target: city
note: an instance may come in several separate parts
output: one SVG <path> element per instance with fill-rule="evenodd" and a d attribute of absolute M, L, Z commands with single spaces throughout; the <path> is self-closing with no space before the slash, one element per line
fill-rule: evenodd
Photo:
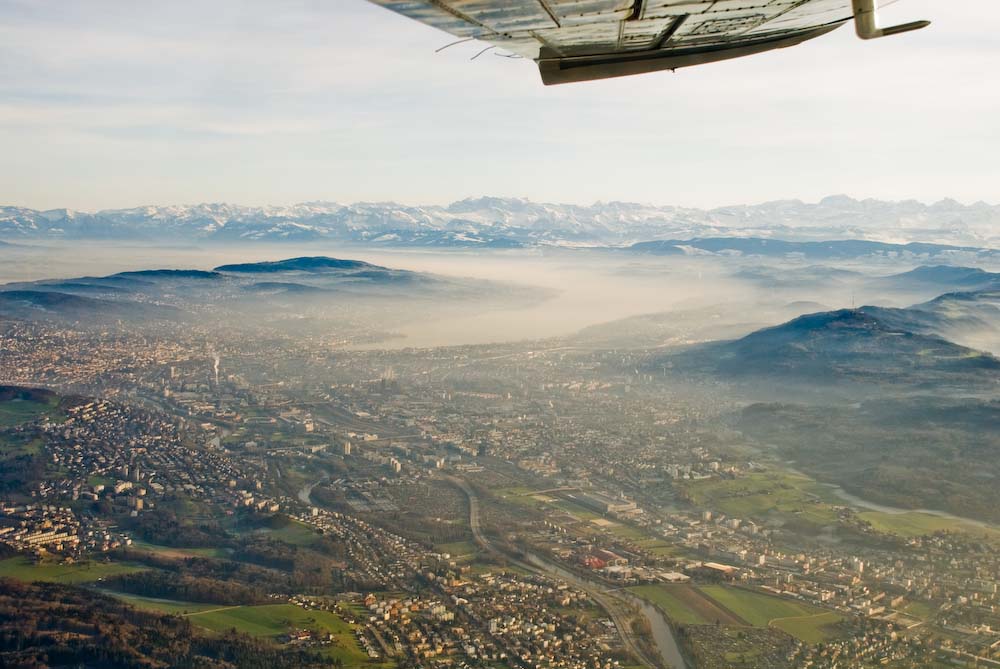
<path fill-rule="evenodd" d="M 41 322 L 5 324 L 1 357 L 7 383 L 61 388 L 61 396 L 40 389 L 10 400 L 37 404 L 39 417 L 5 428 L 4 442 L 32 445 L 5 467 L 2 542 L 31 558 L 9 557 L 8 568 L 94 569 L 98 590 L 146 605 L 186 611 L 191 622 L 223 625 L 196 610 L 211 603 L 224 611 L 283 605 L 326 611 L 351 630 L 346 636 L 294 624 L 275 636 L 288 644 L 376 662 L 425 666 L 511 662 L 532 667 L 691 666 L 927 666 L 968 658 L 988 665 L 1000 647 L 999 557 L 1000 529 L 941 517 L 880 514 L 850 503 L 739 431 L 733 419 L 745 405 L 732 387 L 712 381 L 635 373 L 638 352 L 592 350 L 561 340 L 488 346 L 368 351 L 329 347 L 327 337 L 274 340 L 221 338 L 214 330 L 74 329 Z M 162 569 L 192 583 L 183 590 L 151 576 Z"/>
<path fill-rule="evenodd" d="M 908 0 L 173 0 L 166 2 L 0 0 L 0 561 L 0 668 L 27 669 L 1000 669 L 1000 88 L 989 83 L 1000 69 L 1000 3 Z"/>

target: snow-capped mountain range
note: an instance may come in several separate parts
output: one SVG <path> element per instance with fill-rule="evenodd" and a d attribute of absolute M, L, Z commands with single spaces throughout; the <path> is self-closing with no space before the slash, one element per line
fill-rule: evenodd
<path fill-rule="evenodd" d="M 168 240 L 172 242 L 303 241 L 323 239 L 376 245 L 507 248 L 542 245 L 587 246 L 622 246 L 650 240 L 710 237 L 749 237 L 795 241 L 854 239 L 899 243 L 920 242 L 991 248 L 1000 247 L 1000 205 L 980 203 L 965 205 L 950 199 L 927 205 L 913 200 L 896 202 L 833 196 L 812 204 L 790 199 L 755 205 L 728 206 L 709 210 L 618 202 L 578 205 L 537 203 L 522 199 L 485 197 L 462 200 L 446 206 L 411 206 L 395 203 L 355 203 L 309 202 L 288 206 L 257 207 L 222 204 L 145 207 L 84 212 L 62 209 L 42 211 L 12 206 L 0 207 L 0 240 Z"/>

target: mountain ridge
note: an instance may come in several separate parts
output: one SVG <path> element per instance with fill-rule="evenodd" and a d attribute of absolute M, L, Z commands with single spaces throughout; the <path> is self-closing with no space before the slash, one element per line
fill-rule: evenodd
<path fill-rule="evenodd" d="M 929 243 L 977 247 L 1000 247 L 1000 206 L 979 202 L 967 205 L 946 199 L 929 205 L 911 200 L 895 202 L 832 196 L 815 203 L 789 200 L 708 209 L 623 202 L 599 202 L 589 205 L 547 203 L 515 198 L 478 197 L 441 205 L 416 206 L 390 202 L 344 204 L 316 201 L 284 206 L 246 206 L 221 203 L 137 207 L 84 212 L 62 209 L 41 210 L 0 205 L 0 239 L 177 240 L 235 242 L 332 240 L 379 245 L 484 248 L 514 248 L 533 245 L 618 246 L 653 240 L 723 237 L 756 237 L 789 241 L 860 240 L 895 243 L 921 239 Z"/>

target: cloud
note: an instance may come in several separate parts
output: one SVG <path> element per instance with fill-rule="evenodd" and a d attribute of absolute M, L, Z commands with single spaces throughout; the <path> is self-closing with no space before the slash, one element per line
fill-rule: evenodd
<path fill-rule="evenodd" d="M 900 2 L 885 10 L 888 21 L 930 17 L 935 26 L 919 33 L 864 44 L 846 29 L 801 47 L 691 70 L 552 88 L 542 88 L 532 63 L 486 55 L 469 60 L 481 47 L 471 42 L 433 53 L 451 37 L 360 0 L 273 2 L 250 0 L 154 3 L 23 1 L 0 0 L 0 142 L 14 159 L 0 166 L 5 198 L 15 204 L 88 208 L 225 199 L 258 204 L 310 199 L 443 201 L 486 193 L 583 202 L 601 198 L 702 205 L 792 197 L 811 199 L 844 190 L 861 196 L 996 199 L 999 91 L 983 82 L 1000 67 L 992 26 L 1000 19 L 1000 8 L 992 3 L 944 4 L 927 0 Z"/>

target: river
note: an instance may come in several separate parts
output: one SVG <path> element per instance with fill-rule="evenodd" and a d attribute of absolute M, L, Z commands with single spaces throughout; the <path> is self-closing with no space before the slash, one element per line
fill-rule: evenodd
<path fill-rule="evenodd" d="M 909 509 L 874 503 L 847 492 L 839 486 L 832 484 L 824 484 L 831 488 L 835 495 L 851 505 L 874 511 L 895 515 L 913 513 L 931 515 L 983 528 L 994 528 L 990 524 L 977 520 L 959 516 L 944 511 L 929 509 Z"/>
<path fill-rule="evenodd" d="M 818 481 L 822 485 L 828 487 L 838 497 L 849 505 L 887 514 L 898 515 L 913 513 L 930 515 L 987 529 L 996 529 L 996 526 L 985 522 L 960 516 L 939 510 L 918 508 L 914 509 L 896 507 L 872 502 L 847 492 L 840 485 Z M 785 460 L 784 463 L 792 473 L 815 480 L 813 476 L 794 468 L 796 462 L 792 460 Z"/>
<path fill-rule="evenodd" d="M 649 624 L 654 642 L 666 666 L 675 669 L 688 669 L 688 665 L 682 653 L 669 623 L 659 610 L 640 598 L 625 590 L 607 591 L 605 585 L 582 577 L 534 554 L 527 554 L 527 561 L 539 568 L 586 591 L 598 590 L 604 592 L 606 596 L 626 601 L 637 608 Z"/>

